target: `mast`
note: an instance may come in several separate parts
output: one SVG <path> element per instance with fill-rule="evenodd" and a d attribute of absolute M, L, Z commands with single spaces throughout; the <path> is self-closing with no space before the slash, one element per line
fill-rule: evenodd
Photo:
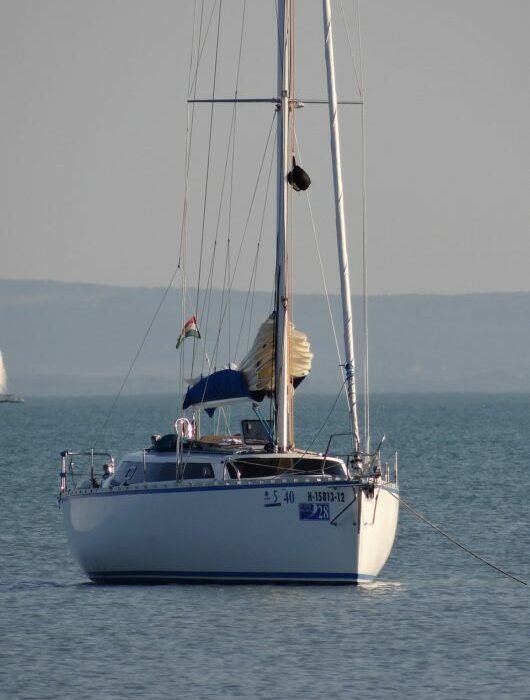
<path fill-rule="evenodd" d="M 331 146 L 336 214 L 336 223 L 343 317 L 345 357 L 346 388 L 352 433 L 354 437 L 354 448 L 356 452 L 360 451 L 360 440 L 358 423 L 355 375 L 355 364 L 352 309 L 345 218 L 344 211 L 342 175 L 340 153 L 340 143 L 333 46 L 330 0 L 323 0 L 323 11 L 328 97 Z"/>
<path fill-rule="evenodd" d="M 288 209 L 287 205 L 288 187 L 287 175 L 289 167 L 289 155 L 290 83 L 290 46 L 291 0 L 278 0 L 278 44 L 277 88 L 279 101 L 277 116 L 277 235 L 276 262 L 275 311 L 275 443 L 278 452 L 285 452 L 291 447 L 290 418 L 292 411 L 292 388 L 289 363 L 289 332 L 288 249 L 287 241 L 288 225 Z"/>

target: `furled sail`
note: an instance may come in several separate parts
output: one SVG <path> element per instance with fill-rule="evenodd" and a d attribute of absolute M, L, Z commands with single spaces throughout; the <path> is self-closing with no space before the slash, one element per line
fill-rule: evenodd
<path fill-rule="evenodd" d="M 274 335 L 275 329 L 274 316 L 272 313 L 260 327 L 251 349 L 239 364 L 239 370 L 244 374 L 250 391 L 262 391 L 270 395 L 274 389 L 275 374 L 274 367 Z M 306 334 L 296 329 L 291 321 L 289 325 L 290 349 L 290 376 L 296 386 L 310 373 L 313 355 L 310 350 L 310 344 Z"/>

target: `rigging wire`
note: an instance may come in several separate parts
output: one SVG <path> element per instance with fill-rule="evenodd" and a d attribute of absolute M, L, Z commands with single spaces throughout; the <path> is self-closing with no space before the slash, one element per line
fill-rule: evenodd
<path fill-rule="evenodd" d="M 383 486 L 383 488 L 395 498 L 402 505 L 414 515 L 414 516 L 428 525 L 448 540 L 481 562 L 509 578 L 523 585 L 528 585 L 527 582 L 509 573 L 488 561 L 457 540 L 416 510 L 399 495 L 396 494 L 391 490 Z"/>
<path fill-rule="evenodd" d="M 156 309 L 139 346 L 136 352 L 119 390 L 115 397 L 113 402 L 93 443 L 95 446 L 102 435 L 103 435 L 112 414 L 127 382 L 138 358 L 150 333 L 156 319 L 179 271 L 180 267 L 178 265 L 172 276 L 170 281 L 165 290 Z"/>
<path fill-rule="evenodd" d="M 237 102 L 233 103 L 233 137 L 230 188 L 228 216 L 227 243 L 226 248 L 225 271 L 225 278 L 224 283 L 227 282 L 228 286 L 228 301 L 230 310 L 231 283 L 230 266 L 230 253 L 232 222 L 232 209 L 236 146 L 237 124 Z M 239 82 L 243 44 L 245 22 L 247 2 L 248 1 L 244 0 L 241 23 L 240 37 L 236 78 L 234 96 L 235 100 L 237 100 L 239 89 Z M 229 310 L 228 321 L 228 359 L 231 360 L 231 314 Z"/>
<path fill-rule="evenodd" d="M 275 122 L 276 114 L 274 114 L 269 129 L 254 188 L 241 240 L 235 265 L 233 270 L 231 283 L 233 283 L 240 258 L 242 248 L 247 232 L 257 193 L 263 170 L 264 165 L 271 140 L 272 128 Z M 212 361 L 208 360 L 209 367 L 216 364 L 220 341 L 221 330 L 227 310 L 227 304 L 225 300 L 223 307 L 220 311 L 220 321 L 219 328 L 212 354 Z M 204 391 L 206 392 L 208 384 L 206 381 Z"/>
<path fill-rule="evenodd" d="M 208 329 L 210 315 L 213 287 L 213 282 L 219 233 L 221 224 L 224 196 L 228 167 L 233 131 L 233 118 L 229 130 L 229 136 L 223 174 L 217 219 L 217 223 L 214 238 L 210 263 L 209 272 L 206 284 L 204 297 L 199 317 L 205 320 L 204 326 Z M 201 369 L 201 375 L 204 369 L 204 357 Z M 224 286 L 221 301 L 221 307 L 224 296 Z"/>
<path fill-rule="evenodd" d="M 243 2 L 236 75 L 234 89 L 234 102 L 232 108 L 232 112 L 223 179 L 220 201 L 218 224 L 216 232 L 216 242 L 221 216 L 221 208 L 224 195 L 225 183 L 228 166 L 230 160 L 230 180 L 228 202 L 228 216 L 225 261 L 222 292 L 220 305 L 222 309 L 226 293 L 228 308 L 227 336 L 228 340 L 228 362 L 231 362 L 231 308 L 230 299 L 231 295 L 230 272 L 230 255 L 232 220 L 232 208 L 235 166 L 237 111 L 237 99 L 238 95 L 245 22 L 247 0 Z M 219 335 L 222 329 L 220 319 L 218 330 Z M 213 284 L 213 277 L 211 283 Z"/>
<path fill-rule="evenodd" d="M 270 183 L 273 167 L 275 150 L 276 136 L 272 145 L 269 169 L 261 218 L 258 239 L 250 279 L 245 301 L 240 328 L 236 344 L 234 356 L 237 357 L 241 338 L 246 317 L 248 305 L 250 300 L 250 305 L 247 344 L 247 351 L 250 344 L 251 323 L 257 278 L 257 272 L 265 217 L 270 189 Z"/>
<path fill-rule="evenodd" d="M 274 113 L 269 129 L 263 154 L 261 159 L 257 177 L 250 203 L 249 209 L 245 223 L 244 228 L 232 274 L 231 283 L 233 285 L 240 259 L 243 246 L 248 230 L 248 228 L 255 201 L 262 172 L 271 138 L 272 131 L 276 117 L 276 113 Z M 221 336 L 218 334 L 215 345 L 214 356 L 216 358 Z M 226 303 L 221 311 L 221 326 L 226 313 Z"/>
<path fill-rule="evenodd" d="M 315 245 L 322 281 L 325 296 L 328 309 L 328 312 L 338 360 L 338 364 L 341 369 L 343 379 L 345 379 L 344 365 L 342 361 L 336 327 L 332 310 L 329 292 L 322 258 L 319 244 L 317 231 L 311 203 L 311 198 L 308 190 L 305 192 Z M 295 138 L 296 148 L 302 163 L 303 161 L 301 148 L 295 133 Z M 345 383 L 343 383 L 343 388 L 345 387 Z"/>
<path fill-rule="evenodd" d="M 197 310 L 192 301 L 187 287 L 186 264 L 185 256 L 187 249 L 187 222 L 189 177 L 193 136 L 193 128 L 196 105 L 193 100 L 191 115 L 191 121 L 189 115 L 189 103 L 188 107 L 187 145 L 186 156 L 185 181 L 184 209 L 181 234 L 181 252 L 179 258 L 179 264 L 183 267 L 181 304 L 182 324 L 184 324 L 186 317 L 186 301 L 190 308 L 194 310 L 197 316 Z M 197 54 L 195 75 L 197 75 L 198 67 L 204 46 L 204 41 L 201 49 L 201 41 L 204 10 L 204 0 L 202 1 L 197 48 Z M 185 355 L 184 348 L 180 354 L 179 376 L 180 380 L 180 394 L 184 395 L 184 359 Z M 203 349 L 203 362 L 205 358 L 210 370 L 211 363 L 206 350 L 205 340 L 201 334 L 200 339 Z M 190 75 L 188 81 L 193 87 L 193 98 L 195 99 L 197 91 L 197 80 L 190 81 L 192 68 L 190 59 Z M 207 35 L 215 7 L 215 3 L 211 13 L 206 35 Z M 197 339 L 194 337 L 193 354 L 194 358 Z M 193 54 L 194 38 L 191 45 Z M 187 95 L 192 94 L 190 88 Z"/>
<path fill-rule="evenodd" d="M 230 294 L 231 286 L 230 263 L 230 239 L 232 204 L 233 181 L 234 173 L 237 104 L 234 102 L 228 141 L 219 207 L 214 243 L 205 295 L 201 311 L 202 319 L 206 313 L 206 327 L 208 327 L 210 314 L 214 271 L 215 265 L 215 254 L 217 247 L 226 180 L 231 151 L 230 187 L 228 221 L 227 248 L 225 262 L 225 271 L 221 301 L 221 309 L 228 309 L 228 322 L 230 327 Z M 240 36 L 237 69 L 235 85 L 235 96 L 237 100 L 241 64 L 246 6 L 246 0 L 243 7 Z M 221 314 L 219 324 L 218 337 L 222 329 L 222 322 L 226 314 Z M 213 360 L 215 364 L 217 353 L 217 344 Z M 227 305 L 225 301 L 225 294 L 227 298 Z M 203 363 L 201 374 L 204 367 Z M 229 347 L 229 355 L 231 354 Z"/>
<path fill-rule="evenodd" d="M 274 118 L 269 131 L 265 148 L 259 170 L 257 179 L 245 225 L 243 234 L 238 253 L 234 267 L 231 284 L 233 284 L 241 253 L 243 243 L 247 232 L 251 214 L 253 209 L 256 195 L 261 176 L 264 163 L 270 141 L 272 126 L 274 122 Z M 227 304 L 226 300 L 221 310 L 221 311 L 218 335 L 217 335 L 214 354 L 217 356 L 220 340 L 220 334 L 224 319 L 227 312 Z M 267 182 L 267 187 L 265 195 L 266 200 L 268 196 L 270 177 L 270 170 L 269 172 L 269 178 Z M 275 138 L 273 144 L 273 149 L 275 144 Z M 261 228 L 260 230 L 260 241 L 261 239 Z"/>
<path fill-rule="evenodd" d="M 201 234 L 198 274 L 197 279 L 197 288 L 195 309 L 198 310 L 199 306 L 200 286 L 201 281 L 202 263 L 206 218 L 210 169 L 213 123 L 213 119 L 215 103 L 212 101 L 210 111 L 209 131 L 206 170 L 206 176 L 204 193 Z M 219 46 L 221 19 L 222 0 L 219 0 L 219 6 L 217 26 L 216 43 L 214 65 L 214 71 L 212 85 L 212 100 L 215 98 L 219 52 Z M 192 375 L 195 361 L 195 350 L 196 346 L 195 343 L 193 347 L 192 364 Z"/>
<path fill-rule="evenodd" d="M 229 136 L 223 174 L 217 219 L 217 223 L 215 232 L 209 271 L 200 317 L 205 319 L 205 327 L 209 328 L 209 322 L 211 307 L 216 256 L 220 227 L 221 223 L 224 198 L 224 194 L 226 183 L 231 146 L 233 149 L 234 125 L 234 113 L 233 111 L 229 132 Z M 221 307 L 222 309 L 226 286 L 226 271 L 227 263 L 225 259 L 225 269 L 222 294 L 221 299 Z M 204 369 L 204 357 L 201 369 L 201 375 Z M 218 331 L 221 332 L 220 326 Z M 227 256 L 229 251 L 227 249 Z"/>
<path fill-rule="evenodd" d="M 275 26 L 277 34 L 277 46 L 278 58 L 277 56 L 278 63 L 283 73 L 283 38 L 280 34 L 280 25 L 278 7 L 278 2 L 279 1 L 275 0 L 275 7 L 276 19 Z"/>
<path fill-rule="evenodd" d="M 145 344 L 152 328 L 182 266 L 183 259 L 186 253 L 186 235 L 185 237 L 188 202 L 188 180 L 193 128 L 193 112 L 190 126 L 189 111 L 188 112 L 186 143 L 185 186 L 178 261 L 176 266 L 150 321 L 117 393 L 92 444 L 96 445 L 103 436 L 113 413 Z M 194 6 L 192 43 L 190 49 L 190 58 L 188 80 L 188 95 L 192 68 L 195 37 L 196 11 L 197 1 Z M 200 45 L 204 4 L 203 0 L 200 18 L 198 45 Z M 183 272 L 183 280 L 185 285 L 185 276 Z"/>
<path fill-rule="evenodd" d="M 219 0 L 215 0 L 211 10 L 207 26 L 202 44 L 200 44 L 200 39 L 199 37 L 198 51 L 198 55 L 195 68 L 195 73 L 193 78 L 191 82 L 191 86 L 195 93 L 197 89 L 198 75 L 200 62 L 206 43 L 216 6 Z M 201 17 L 201 27 L 202 29 L 202 24 L 204 8 L 204 0 L 203 0 L 202 4 Z"/>
<path fill-rule="evenodd" d="M 320 428 L 314 436 L 310 443 L 306 448 L 302 454 L 300 455 L 300 459 L 296 462 L 294 466 L 309 452 L 322 432 L 334 411 L 339 400 L 342 394 L 347 380 L 345 378 L 331 407 L 329 411 L 327 416 L 323 422 Z"/>
<path fill-rule="evenodd" d="M 340 8 L 346 35 L 350 51 L 351 58 L 359 96 L 363 97 L 363 85 L 362 62 L 362 55 L 360 55 L 360 62 L 359 73 L 357 69 L 352 41 L 350 35 L 347 21 L 342 0 L 339 0 Z M 357 16 L 357 23 L 358 29 L 360 29 L 359 20 L 359 0 L 356 1 Z M 360 52 L 360 45 L 359 50 Z"/>
<path fill-rule="evenodd" d="M 186 155 L 184 181 L 184 193 L 183 212 L 181 225 L 179 259 L 179 266 L 182 265 L 181 300 L 181 326 L 185 323 L 186 318 L 187 280 L 187 224 L 188 202 L 189 176 L 193 138 L 193 129 L 196 106 L 193 102 L 190 120 L 190 110 L 188 104 L 187 111 L 186 148 Z M 190 51 L 190 59 L 188 79 L 188 97 L 192 92 L 193 53 L 195 47 L 197 0 L 195 0 L 192 41 Z M 184 367 L 185 361 L 184 352 L 181 352 L 179 358 L 178 387 L 181 396 L 184 392 Z M 198 69 L 200 58 L 200 50 L 204 12 L 204 0 L 202 0 L 197 42 L 197 55 L 196 64 Z M 196 98 L 197 86 L 197 81 L 193 85 L 193 97 Z"/>

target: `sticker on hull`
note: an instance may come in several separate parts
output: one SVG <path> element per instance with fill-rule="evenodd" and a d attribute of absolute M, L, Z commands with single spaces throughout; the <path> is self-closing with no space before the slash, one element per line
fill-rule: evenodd
<path fill-rule="evenodd" d="M 299 519 L 307 521 L 330 521 L 330 508 L 329 504 L 318 503 L 299 503 Z"/>

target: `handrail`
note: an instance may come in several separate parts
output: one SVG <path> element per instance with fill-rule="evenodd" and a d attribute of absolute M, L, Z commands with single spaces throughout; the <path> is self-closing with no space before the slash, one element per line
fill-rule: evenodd
<path fill-rule="evenodd" d="M 329 436 L 328 443 L 323 457 L 322 470 L 322 474 L 324 474 L 325 466 L 332 440 L 336 437 L 347 436 L 353 436 L 353 431 L 347 431 L 349 432 L 334 433 Z M 348 467 L 350 455 L 350 453 L 347 453 L 345 461 L 346 463 L 346 467 Z"/>
<path fill-rule="evenodd" d="M 348 453 L 345 458 L 347 467 L 353 459 L 354 465 L 359 467 L 363 475 L 375 474 L 378 470 L 380 474 L 381 460 L 381 448 L 387 437 L 383 434 L 374 452 L 364 453 L 365 452 Z M 326 449 L 323 458 L 322 473 L 324 473 L 325 466 L 331 445 L 332 440 L 336 437 L 347 436 L 352 436 L 352 431 L 336 433 L 330 435 Z M 397 453 L 395 454 L 394 467 L 395 479 L 397 483 Z"/>
<path fill-rule="evenodd" d="M 87 450 L 73 451 L 65 450 L 60 453 L 61 459 L 60 486 L 60 494 L 64 494 L 67 489 L 67 460 L 68 462 L 68 466 L 71 470 L 72 458 L 81 456 L 86 457 L 90 457 L 90 476 L 93 481 L 94 457 L 105 457 L 110 461 L 112 473 L 114 470 L 114 459 L 111 453 L 105 450 L 96 450 L 92 448 Z"/>

